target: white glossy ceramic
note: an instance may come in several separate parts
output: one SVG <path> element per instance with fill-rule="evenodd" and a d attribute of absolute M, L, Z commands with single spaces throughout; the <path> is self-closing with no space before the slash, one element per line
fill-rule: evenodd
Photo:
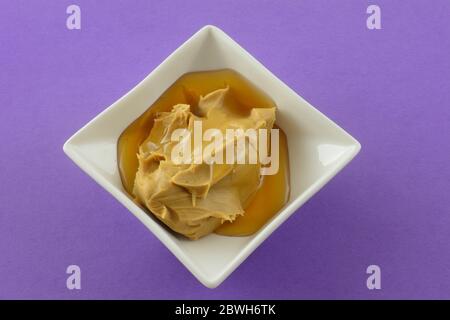
<path fill-rule="evenodd" d="M 298 95 L 221 30 L 213 26 L 205 26 L 178 48 L 142 81 L 134 88 L 75 133 L 63 146 L 64 151 L 77 165 L 120 202 L 132 213 L 184 264 L 201 283 L 210 288 L 216 287 L 238 267 L 270 234 L 346 165 L 360 151 L 360 143 Z M 269 94 L 279 107 L 277 115 L 277 124 L 287 133 L 290 165 L 290 180 L 291 186 L 290 199 L 286 206 L 257 233 L 248 237 L 226 237 L 213 234 L 196 241 L 186 240 L 170 232 L 133 202 L 123 189 L 119 175 L 116 154 L 117 139 L 124 129 L 147 109 L 169 86 L 186 72 L 230 68 L 242 74 L 265 92 Z M 272 264 L 280 264 L 278 260 Z"/>

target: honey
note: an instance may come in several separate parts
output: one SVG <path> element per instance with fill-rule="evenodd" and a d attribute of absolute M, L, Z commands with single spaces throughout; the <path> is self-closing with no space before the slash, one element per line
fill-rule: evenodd
<path fill-rule="evenodd" d="M 159 97 L 146 111 L 124 130 L 118 140 L 118 164 L 122 183 L 126 191 L 133 197 L 133 186 L 139 163 L 137 157 L 140 144 L 147 138 L 153 125 L 157 112 L 169 111 L 174 105 L 182 103 L 188 104 L 195 108 L 200 98 L 208 93 L 228 86 L 232 93 L 236 111 L 244 113 L 255 107 L 267 108 L 276 107 L 275 103 L 264 93 L 237 72 L 229 69 L 195 72 L 184 74 Z M 289 196 L 289 170 L 287 140 L 285 133 L 279 127 L 279 133 L 279 171 L 274 175 L 262 176 L 262 182 L 249 204 L 245 209 L 245 214 L 236 218 L 234 222 L 224 222 L 215 232 L 222 235 L 231 236 L 244 236 L 253 234 L 257 231 L 284 206 Z"/>

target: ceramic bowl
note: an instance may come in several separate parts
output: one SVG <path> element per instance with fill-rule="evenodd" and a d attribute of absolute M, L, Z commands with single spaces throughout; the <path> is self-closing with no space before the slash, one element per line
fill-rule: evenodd
<path fill-rule="evenodd" d="M 210 288 L 216 287 L 226 278 L 277 228 L 304 203 L 320 189 L 349 162 L 360 150 L 360 143 L 336 124 L 312 106 L 268 70 L 245 50 L 221 30 L 213 26 L 205 26 L 178 48 L 133 89 L 98 115 L 73 135 L 63 146 L 64 151 L 78 166 L 121 203 L 147 227 L 192 273 L 201 283 Z M 131 200 L 122 186 L 117 165 L 117 140 L 125 128 L 138 117 L 174 82 L 182 75 L 188 72 L 218 69 L 233 68 L 271 96 L 278 106 L 277 123 L 287 134 L 290 166 L 290 198 L 287 204 L 262 228 L 255 235 L 244 237 L 229 237 L 212 234 L 195 241 L 187 240 L 169 231 L 155 218 L 148 214 Z M 280 261 L 273 261 L 274 265 L 282 266 Z"/>

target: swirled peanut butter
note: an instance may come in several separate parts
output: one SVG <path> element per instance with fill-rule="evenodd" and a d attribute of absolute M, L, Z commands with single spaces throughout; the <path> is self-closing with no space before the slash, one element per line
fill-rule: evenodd
<path fill-rule="evenodd" d="M 218 128 L 221 133 L 228 128 L 270 128 L 275 118 L 275 104 L 270 97 L 237 72 L 229 69 L 193 72 L 182 75 L 140 116 L 124 130 L 118 140 L 118 166 L 124 190 L 151 215 L 156 217 L 174 231 L 184 235 L 191 239 L 196 239 L 213 231 L 218 234 L 228 236 L 246 236 L 256 232 L 284 206 L 289 197 L 289 178 L 287 140 L 282 128 L 278 128 L 280 136 L 279 169 L 275 175 L 261 175 L 261 164 L 257 162 L 252 164 L 208 164 L 211 157 L 217 156 L 217 153 L 206 154 L 199 162 L 197 149 L 193 142 L 184 154 L 192 154 L 192 162 L 172 161 L 172 153 L 178 154 L 180 143 L 171 139 L 173 133 L 182 129 L 192 133 L 200 121 L 205 137 L 208 129 Z M 217 151 L 224 151 L 229 144 L 222 143 Z M 201 147 L 205 147 L 204 140 Z M 246 149 L 244 156 L 248 156 Z M 210 139 L 208 143 L 216 140 Z"/>
<path fill-rule="evenodd" d="M 225 221 L 231 222 L 244 213 L 247 206 L 261 183 L 261 164 L 258 160 L 253 163 L 227 163 L 224 158 L 221 164 L 207 159 L 196 159 L 196 157 L 205 157 L 204 148 L 206 144 L 202 137 L 199 145 L 194 146 L 196 132 L 194 132 L 195 125 L 200 125 L 204 133 L 211 129 L 218 130 L 222 137 L 227 135 L 227 130 L 272 129 L 275 119 L 275 108 L 252 108 L 244 112 L 233 109 L 232 96 L 228 87 L 211 92 L 200 99 L 198 105 L 176 104 L 171 111 L 158 113 L 149 135 L 140 146 L 138 156 L 139 166 L 136 174 L 133 192 L 138 202 L 147 208 L 159 219 L 174 231 L 192 239 L 197 239 L 212 232 Z M 188 144 L 188 161 L 179 163 L 173 159 L 174 148 L 180 145 L 180 140 L 173 140 L 173 134 L 182 128 L 191 140 L 183 143 Z M 237 143 L 233 140 L 222 139 L 214 145 L 213 156 L 218 152 L 225 153 L 227 145 Z M 244 148 L 245 158 L 249 158 L 250 148 Z"/>

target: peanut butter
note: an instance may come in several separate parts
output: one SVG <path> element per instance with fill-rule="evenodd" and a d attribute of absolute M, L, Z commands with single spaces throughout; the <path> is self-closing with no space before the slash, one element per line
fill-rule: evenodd
<path fill-rule="evenodd" d="M 196 239 L 213 231 L 218 234 L 229 236 L 245 236 L 255 233 L 284 206 L 289 196 L 289 168 L 287 139 L 282 129 L 273 124 L 276 105 L 272 99 L 236 71 L 228 69 L 219 70 L 192 72 L 183 75 L 170 86 L 147 110 L 125 129 L 118 140 L 118 166 L 124 190 L 151 215 L 156 217 L 176 232 L 180 233 L 192 239 Z M 210 128 L 218 127 L 222 133 L 227 128 L 260 128 L 273 126 L 279 130 L 279 171 L 273 175 L 261 175 L 261 168 L 265 167 L 258 163 L 233 165 L 221 164 L 207 165 L 207 158 L 191 163 L 175 163 L 168 157 L 178 147 L 170 141 L 171 133 L 180 129 L 192 131 L 199 120 L 205 132 Z M 197 160 L 195 147 L 188 152 Z"/>
<path fill-rule="evenodd" d="M 243 213 L 261 183 L 261 163 L 245 164 L 209 163 L 175 163 L 171 155 L 177 141 L 169 139 L 176 129 L 185 129 L 193 135 L 194 121 L 200 121 L 204 130 L 211 128 L 218 129 L 225 135 L 227 129 L 272 129 L 275 119 L 275 108 L 253 108 L 244 112 L 233 109 L 232 97 L 227 86 L 200 97 L 198 105 L 176 104 L 170 112 L 162 112 L 157 115 L 149 135 L 139 147 L 138 159 L 139 165 L 134 184 L 133 193 L 139 203 L 147 208 L 159 219 L 174 231 L 192 239 L 197 239 L 212 232 L 225 221 L 231 222 Z M 192 154 L 197 153 L 193 147 Z M 202 148 L 206 144 L 202 140 Z M 246 147 L 245 152 L 250 151 Z"/>

